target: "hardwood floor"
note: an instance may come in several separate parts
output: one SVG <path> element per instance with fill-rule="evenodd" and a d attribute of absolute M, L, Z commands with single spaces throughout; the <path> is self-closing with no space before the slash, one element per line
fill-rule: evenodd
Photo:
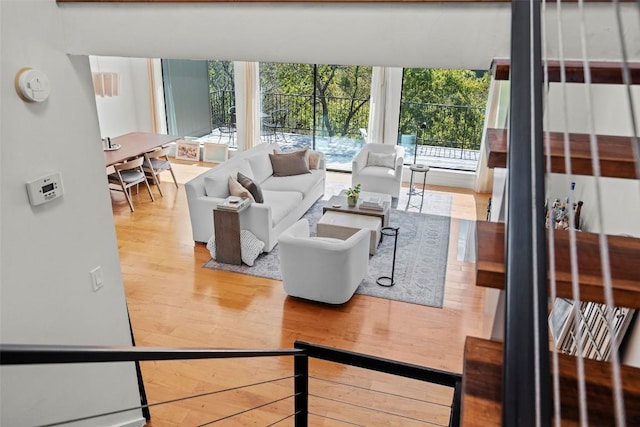
<path fill-rule="evenodd" d="M 135 212 L 131 213 L 122 193 L 111 192 L 126 296 L 136 343 L 141 346 L 212 347 L 219 348 L 291 348 L 296 339 L 455 372 L 461 372 L 465 336 L 487 337 L 490 324 L 484 313 L 484 290 L 475 287 L 475 263 L 457 260 L 460 219 L 484 218 L 488 195 L 476 195 L 472 191 L 431 187 L 427 191 L 452 191 L 451 230 L 444 307 L 436 308 L 359 295 L 339 307 L 311 303 L 287 297 L 278 281 L 201 268 L 210 257 L 204 245 L 193 243 L 185 192 L 182 184 L 211 165 L 175 162 L 174 167 L 180 185 L 177 190 L 170 178 L 163 177 L 162 187 L 165 195 L 152 203 L 145 191 L 133 196 Z M 347 425 L 333 419 L 346 419 L 359 425 L 418 425 L 414 418 L 426 418 L 447 425 L 450 401 L 452 391 L 439 387 L 319 361 L 311 361 L 311 373 L 310 392 L 315 395 L 391 408 L 387 412 L 406 410 L 404 419 L 380 412 L 373 419 L 370 411 L 312 396 L 310 425 Z M 141 363 L 149 403 L 157 402 L 292 375 L 292 358 L 269 358 Z M 293 393 L 291 378 L 281 381 L 151 408 L 153 426 L 199 425 Z M 220 423 L 224 425 L 268 425 L 292 413 L 293 399 L 289 398 Z M 350 174 L 328 173 L 328 180 L 349 182 Z M 414 396 L 436 404 L 417 403 L 395 395 Z M 393 394 L 366 394 L 367 389 L 382 390 Z M 293 425 L 292 417 L 276 425 Z M 356 385 L 360 388 L 331 383 L 326 380 Z"/>

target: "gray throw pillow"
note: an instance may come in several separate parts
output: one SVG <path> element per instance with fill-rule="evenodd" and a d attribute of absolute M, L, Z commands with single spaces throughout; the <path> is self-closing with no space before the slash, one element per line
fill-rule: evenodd
<path fill-rule="evenodd" d="M 368 152 L 367 166 L 375 166 L 384 167 L 392 169 L 395 169 L 395 165 L 396 159 L 395 154 L 391 153 L 388 154 L 384 153 Z"/>
<path fill-rule="evenodd" d="M 264 201 L 263 195 L 260 187 L 255 181 L 239 172 L 237 174 L 237 179 L 240 184 L 250 192 L 254 199 L 256 203 L 263 203 Z"/>
<path fill-rule="evenodd" d="M 273 176 L 280 177 L 304 174 L 306 173 L 310 173 L 309 167 L 306 160 L 307 150 L 302 150 L 298 151 L 294 151 L 289 153 L 279 153 L 269 154 L 273 170 Z"/>

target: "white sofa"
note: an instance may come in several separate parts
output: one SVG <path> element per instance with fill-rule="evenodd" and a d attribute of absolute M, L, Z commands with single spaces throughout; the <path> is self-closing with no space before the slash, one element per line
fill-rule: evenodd
<path fill-rule="evenodd" d="M 272 176 L 273 171 L 268 153 L 273 153 L 279 145 L 263 143 L 251 149 L 238 153 L 225 162 L 212 168 L 196 177 L 185 184 L 194 241 L 206 243 L 213 234 L 213 208 L 229 196 L 228 181 L 229 176 L 236 178 L 238 171 L 258 183 L 264 196 L 264 203 L 255 203 L 240 213 L 240 229 L 251 231 L 256 237 L 265 243 L 264 252 L 270 252 L 277 242 L 278 236 L 302 217 L 305 212 L 320 198 L 324 195 L 326 175 L 326 168 L 324 158 L 320 159 L 318 169 L 312 169 L 310 173 L 281 177 Z"/>
<path fill-rule="evenodd" d="M 284 290 L 288 295 L 329 304 L 343 304 L 351 298 L 367 273 L 369 253 L 370 230 L 361 229 L 345 240 L 323 237 L 310 237 L 309 222 L 305 219 L 301 219 L 279 236 L 280 259 Z"/>
<path fill-rule="evenodd" d="M 402 182 L 402 177 L 404 158 L 404 148 L 400 146 L 391 144 L 366 143 L 353 160 L 352 165 L 352 185 L 361 184 L 361 191 L 388 194 L 398 199 Z M 395 155 L 395 160 L 394 167 L 368 166 L 368 159 L 369 153 L 373 153 L 391 155 Z"/>

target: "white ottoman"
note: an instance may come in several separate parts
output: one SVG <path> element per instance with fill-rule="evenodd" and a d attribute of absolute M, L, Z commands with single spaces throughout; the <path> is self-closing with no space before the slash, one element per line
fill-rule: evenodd
<path fill-rule="evenodd" d="M 370 256 L 375 253 L 381 237 L 381 219 L 377 217 L 359 214 L 354 214 L 332 211 L 327 211 L 322 217 L 317 224 L 317 237 L 330 237 L 345 240 L 361 229 L 368 229 L 371 233 L 369 250 Z"/>

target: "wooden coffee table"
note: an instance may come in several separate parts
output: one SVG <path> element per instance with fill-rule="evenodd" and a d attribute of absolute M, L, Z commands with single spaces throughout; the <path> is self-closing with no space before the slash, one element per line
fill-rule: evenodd
<path fill-rule="evenodd" d="M 369 192 L 361 192 L 358 205 L 354 207 L 348 207 L 347 198 L 343 191 L 338 195 L 333 196 L 327 201 L 323 207 L 323 214 L 327 211 L 332 211 L 371 216 L 380 218 L 382 222 L 382 227 L 388 226 L 391 203 L 391 195 Z M 360 205 L 360 201 L 368 199 L 370 197 L 379 197 L 382 201 L 383 209 L 379 210 L 363 208 Z"/>

